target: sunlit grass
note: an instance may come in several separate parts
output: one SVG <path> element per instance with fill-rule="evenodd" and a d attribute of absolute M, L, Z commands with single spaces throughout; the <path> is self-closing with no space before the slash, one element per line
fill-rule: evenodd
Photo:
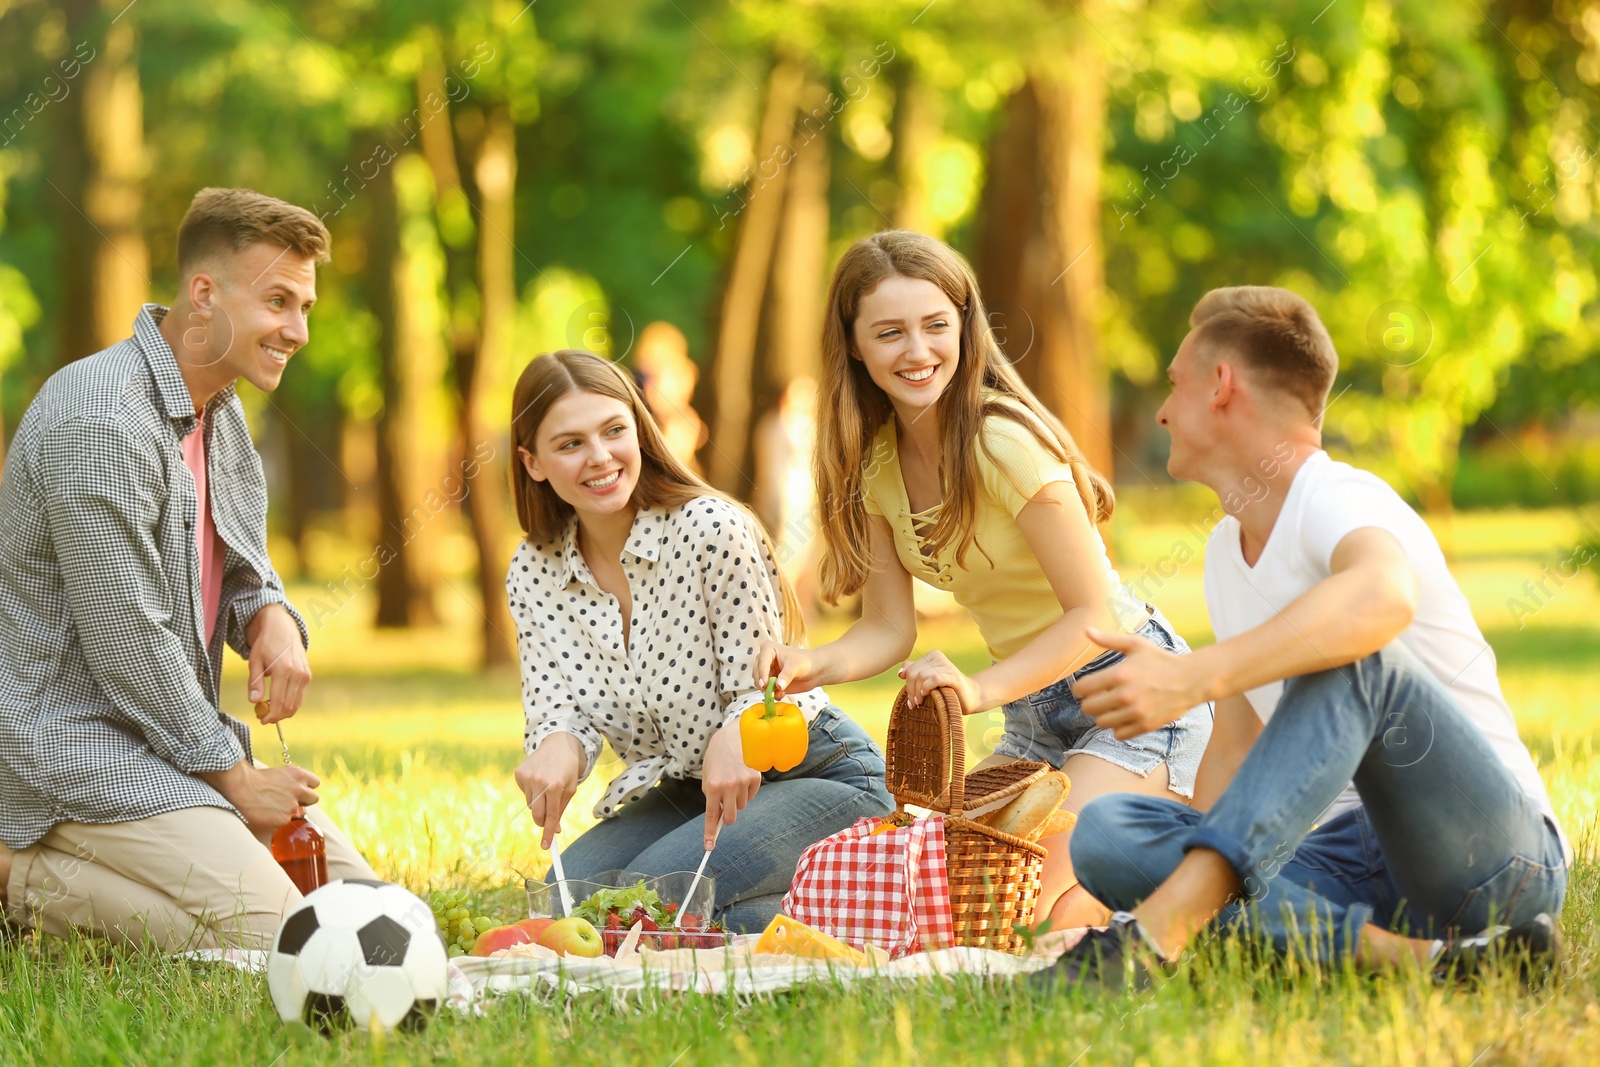
<path fill-rule="evenodd" d="M 1071 998 L 1041 1006 L 1013 987 L 953 986 L 804 991 L 746 1004 L 698 997 L 671 998 L 643 1013 L 595 999 L 559 1011 L 546 1002 L 513 1001 L 478 1019 L 442 1018 L 421 1038 L 392 1038 L 380 1053 L 358 1034 L 295 1046 L 272 1014 L 260 979 L 78 944 L 0 949 L 0 1063 L 215 1063 L 427 1062 L 621 1064 L 764 1063 L 1097 1063 L 1455 1064 L 1600 1062 L 1600 982 L 1596 978 L 1600 786 L 1600 723 L 1591 712 L 1600 676 L 1600 586 L 1588 573 L 1555 589 L 1538 611 L 1514 621 L 1505 602 L 1577 537 L 1577 519 L 1568 511 L 1459 516 L 1452 525 L 1457 570 L 1498 658 L 1503 685 L 1580 855 L 1564 915 L 1576 977 L 1552 989 L 1528 994 L 1499 980 L 1483 991 L 1435 989 L 1411 976 L 1375 979 L 1253 961 L 1232 945 L 1209 951 L 1187 975 L 1148 998 Z M 438 886 L 470 886 L 490 913 L 510 919 L 518 907 L 521 875 L 542 874 L 548 863 L 510 774 L 521 754 L 522 719 L 516 675 L 484 676 L 472 668 L 470 584 L 458 581 L 443 588 L 440 626 L 409 632 L 372 632 L 370 592 L 363 592 L 315 627 L 311 698 L 285 729 L 292 756 L 322 774 L 324 804 L 383 875 L 421 892 Z M 1154 599 L 1192 643 L 1208 642 L 1198 557 L 1151 589 Z M 1133 579 L 1186 535 L 1182 522 L 1131 523 L 1115 543 L 1122 572 Z M 881 740 L 896 682 L 891 674 L 831 691 L 835 701 Z M 964 617 L 923 623 L 918 649 L 942 648 L 969 669 L 987 660 Z M 566 832 L 581 832 L 602 786 L 599 774 L 579 791 Z M 236 714 L 245 712 L 243 664 L 228 664 L 224 703 Z M 967 722 L 972 754 L 982 753 L 998 718 Z M 256 730 L 257 756 L 272 764 L 281 758 L 273 731 Z M 838 632 L 837 619 L 819 627 L 815 641 Z"/>

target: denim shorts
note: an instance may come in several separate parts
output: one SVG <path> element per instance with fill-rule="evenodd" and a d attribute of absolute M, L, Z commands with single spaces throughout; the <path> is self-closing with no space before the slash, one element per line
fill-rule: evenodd
<path fill-rule="evenodd" d="M 1195 706 L 1175 722 L 1128 740 L 1117 740 L 1111 730 L 1101 728 L 1081 710 L 1071 682 L 1122 661 L 1122 653 L 1108 650 L 1072 675 L 1004 706 L 1004 733 L 994 751 L 1016 759 L 1043 761 L 1059 769 L 1069 755 L 1081 752 L 1094 755 L 1144 777 L 1161 764 L 1167 764 L 1170 790 L 1186 798 L 1193 798 L 1197 770 L 1213 726 L 1213 709 L 1210 703 Z M 1157 612 L 1135 633 L 1170 652 L 1187 654 L 1190 647 Z"/>

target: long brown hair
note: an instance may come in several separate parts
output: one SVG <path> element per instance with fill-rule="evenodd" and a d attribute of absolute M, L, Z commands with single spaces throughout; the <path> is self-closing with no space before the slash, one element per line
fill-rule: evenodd
<path fill-rule="evenodd" d="M 537 455 L 537 433 L 552 404 L 574 391 L 586 391 L 617 400 L 628 406 L 635 425 L 641 454 L 641 472 L 629 503 L 634 508 L 660 507 L 677 508 L 700 496 L 713 496 L 731 503 L 747 515 L 777 573 L 785 643 L 794 644 L 804 637 L 804 621 L 796 594 L 780 569 L 776 568 L 777 553 L 762 523 L 740 502 L 713 488 L 687 469 L 669 450 L 659 429 L 632 380 L 620 367 L 591 352 L 564 348 L 536 356 L 522 372 L 513 392 L 512 445 Z M 518 456 L 512 455 L 511 488 L 519 521 L 529 543 L 537 544 L 561 538 L 576 511 L 547 484 L 533 479 Z"/>
<path fill-rule="evenodd" d="M 954 541 L 960 566 L 973 544 L 981 481 L 976 450 L 985 418 L 999 415 L 1025 426 L 1059 460 L 1070 465 L 1081 501 L 1094 523 L 1104 522 L 1115 507 L 1110 482 L 1093 470 L 1061 422 L 1032 394 L 996 344 L 972 270 L 961 256 L 938 239 L 910 231 L 890 229 L 857 242 L 841 258 L 832 278 L 823 330 L 814 475 L 819 491 L 825 548 L 820 567 L 821 592 L 829 604 L 862 588 L 871 567 L 863 479 L 878 458 L 868 454 L 872 441 L 893 409 L 887 395 L 872 381 L 862 361 L 852 358 L 854 326 L 862 299 L 887 277 L 898 276 L 932 282 L 951 300 L 961 314 L 960 355 L 954 377 L 940 398 L 941 443 L 939 472 L 944 504 L 927 538 L 936 554 Z"/>

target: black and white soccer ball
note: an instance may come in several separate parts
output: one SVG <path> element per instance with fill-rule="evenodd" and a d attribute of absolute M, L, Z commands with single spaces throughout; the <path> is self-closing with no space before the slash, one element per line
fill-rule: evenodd
<path fill-rule="evenodd" d="M 313 891 L 284 918 L 268 958 L 267 979 L 272 1001 L 283 1021 L 304 1023 L 324 1032 L 348 1020 L 367 1030 L 376 1022 L 385 1030 L 419 1028 L 448 995 L 448 961 L 446 948 L 428 905 L 408 891 L 391 883 L 355 879 L 334 881 Z"/>

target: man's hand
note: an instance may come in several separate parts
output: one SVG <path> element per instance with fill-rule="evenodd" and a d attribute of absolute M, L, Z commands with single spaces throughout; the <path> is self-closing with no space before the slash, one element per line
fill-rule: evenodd
<path fill-rule="evenodd" d="M 271 702 L 257 716 L 265 726 L 293 716 L 299 709 L 312 676 L 299 628 L 288 611 L 281 604 L 268 604 L 260 609 L 247 625 L 247 636 L 251 646 L 249 661 L 249 700 L 253 705 L 265 699 L 268 691 L 267 680 L 271 680 Z"/>
<path fill-rule="evenodd" d="M 1085 634 L 1097 645 L 1123 653 L 1124 660 L 1078 679 L 1072 686 L 1083 712 L 1095 719 L 1097 726 L 1112 730 L 1116 739 L 1127 740 L 1166 725 L 1207 699 L 1200 673 L 1201 657 L 1195 654 L 1178 655 L 1160 648 L 1138 635 L 1106 632 L 1090 627 Z"/>
<path fill-rule="evenodd" d="M 583 747 L 578 738 L 568 733 L 554 733 L 545 739 L 534 752 L 526 757 L 514 772 L 515 781 L 524 794 L 534 821 L 543 830 L 542 847 L 549 850 L 560 828 L 560 821 L 568 804 L 576 791 L 585 761 Z"/>
<path fill-rule="evenodd" d="M 963 714 L 969 715 L 985 710 L 981 688 L 977 681 L 957 668 L 942 651 L 935 650 L 916 660 L 908 660 L 897 673 L 905 682 L 908 704 L 917 707 L 925 697 L 935 689 L 944 686 L 954 689 L 959 696 Z"/>
<path fill-rule="evenodd" d="M 315 789 L 320 783 L 319 778 L 307 769 L 296 766 L 260 768 L 243 759 L 228 770 L 200 775 L 242 814 L 250 828 L 259 834 L 269 835 L 319 799 Z"/>
<path fill-rule="evenodd" d="M 735 719 L 722 727 L 710 740 L 703 760 L 701 776 L 707 803 L 703 842 L 707 851 L 713 848 L 722 825 L 731 825 L 757 792 L 762 782 L 762 775 L 745 763 L 739 727 L 739 720 Z"/>

